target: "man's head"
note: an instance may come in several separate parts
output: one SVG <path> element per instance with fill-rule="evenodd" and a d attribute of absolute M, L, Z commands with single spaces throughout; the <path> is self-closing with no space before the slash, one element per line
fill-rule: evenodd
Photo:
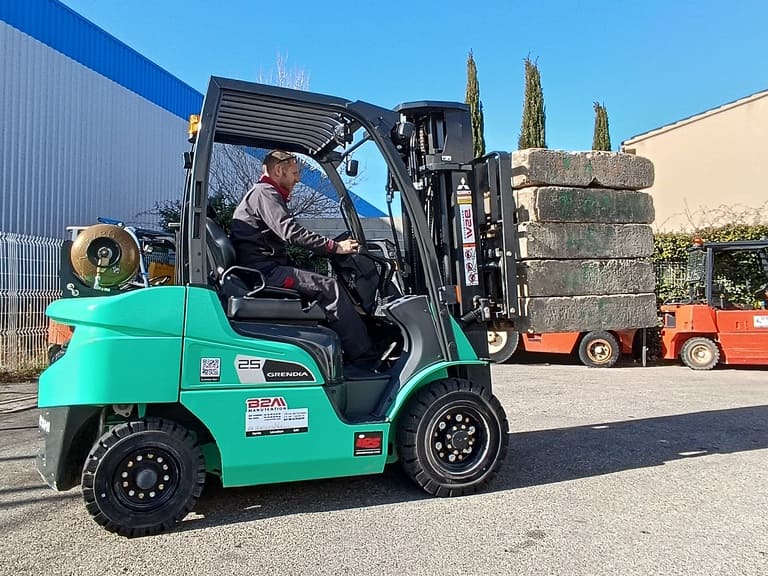
<path fill-rule="evenodd" d="M 263 162 L 263 173 L 290 193 L 294 187 L 299 182 L 300 172 L 299 165 L 295 156 L 287 152 L 280 150 L 273 150 L 266 155 Z"/>

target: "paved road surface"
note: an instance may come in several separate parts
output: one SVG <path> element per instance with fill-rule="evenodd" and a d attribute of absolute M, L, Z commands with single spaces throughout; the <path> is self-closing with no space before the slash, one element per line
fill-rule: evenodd
<path fill-rule="evenodd" d="M 768 370 L 717 370 L 703 373 L 676 366 L 598 370 L 572 365 L 507 365 L 494 367 L 496 392 L 508 412 L 512 428 L 509 457 L 490 492 L 454 500 L 427 498 L 393 469 L 380 476 L 239 489 L 207 488 L 195 510 L 174 533 L 132 540 L 109 534 L 92 522 L 83 506 L 78 489 L 59 494 L 44 487 L 34 469 L 36 409 L 0 415 L 0 574 L 114 575 L 267 574 L 481 575 L 485 574 L 620 575 L 676 574 L 767 575 L 768 565 Z"/>

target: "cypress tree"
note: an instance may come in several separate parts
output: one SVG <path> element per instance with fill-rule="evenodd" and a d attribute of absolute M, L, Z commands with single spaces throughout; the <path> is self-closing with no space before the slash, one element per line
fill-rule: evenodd
<path fill-rule="evenodd" d="M 469 105 L 470 110 L 473 140 L 474 156 L 476 158 L 485 155 L 484 128 L 484 119 L 477 75 L 477 70 L 472 51 L 470 49 L 467 62 L 467 79 L 465 103 Z"/>
<path fill-rule="evenodd" d="M 525 98 L 523 111 L 522 124 L 518 145 L 519 149 L 532 148 L 546 148 L 545 128 L 546 118 L 539 70 L 536 62 L 532 61 L 529 56 L 525 58 Z"/>
<path fill-rule="evenodd" d="M 611 151 L 611 145 L 607 113 L 605 106 L 597 102 L 594 102 L 595 119 L 594 124 L 594 129 L 592 149 L 594 150 Z"/>

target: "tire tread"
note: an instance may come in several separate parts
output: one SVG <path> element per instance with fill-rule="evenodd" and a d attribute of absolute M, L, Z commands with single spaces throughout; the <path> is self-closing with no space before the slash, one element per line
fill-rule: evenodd
<path fill-rule="evenodd" d="M 95 444 L 85 462 L 82 475 L 82 492 L 86 508 L 96 522 L 107 530 L 128 537 L 136 537 L 155 534 L 168 530 L 185 517 L 194 507 L 203 489 L 206 476 L 204 458 L 191 432 L 172 421 L 159 418 L 149 418 L 117 425 L 103 435 Z M 120 441 L 132 435 L 143 432 L 163 432 L 178 442 L 184 448 L 190 451 L 195 463 L 192 479 L 193 483 L 191 495 L 183 507 L 174 515 L 152 526 L 146 527 L 133 527 L 128 524 L 118 523 L 108 517 L 98 505 L 94 489 L 96 472 L 100 462 L 110 449 Z"/>

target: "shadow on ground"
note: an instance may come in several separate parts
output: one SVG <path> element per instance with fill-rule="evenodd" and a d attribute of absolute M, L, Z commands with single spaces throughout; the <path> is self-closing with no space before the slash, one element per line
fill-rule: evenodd
<path fill-rule="evenodd" d="M 511 434 L 508 456 L 488 491 L 502 491 L 578 479 L 636 469 L 660 466 L 670 461 L 716 454 L 728 454 L 768 448 L 768 406 L 755 406 L 616 422 L 596 423 L 591 425 Z M 381 475 L 232 489 L 223 489 L 211 478 L 195 509 L 196 517 L 191 517 L 180 526 L 180 530 L 193 530 L 212 526 L 254 521 L 271 517 L 385 505 L 429 498 L 401 474 L 397 466 L 392 466 Z"/>

